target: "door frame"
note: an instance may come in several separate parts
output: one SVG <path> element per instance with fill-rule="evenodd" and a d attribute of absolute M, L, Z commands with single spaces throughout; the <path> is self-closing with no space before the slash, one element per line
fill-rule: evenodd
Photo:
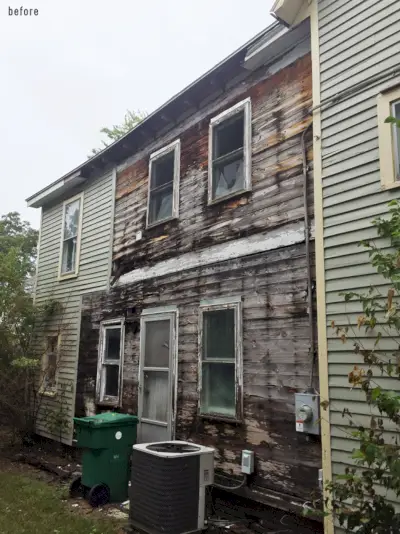
<path fill-rule="evenodd" d="M 177 402 L 178 368 L 178 324 L 179 316 L 177 306 L 166 306 L 164 307 L 149 308 L 143 310 L 140 319 L 140 340 L 139 363 L 138 386 L 138 409 L 139 423 L 138 434 L 139 442 L 141 439 L 141 416 L 143 408 L 143 382 L 145 347 L 145 340 L 146 322 L 164 320 L 170 320 L 170 335 L 171 339 L 170 356 L 170 365 L 169 369 L 170 377 L 169 405 L 171 406 L 171 416 L 167 424 L 172 441 L 175 439 L 176 424 Z"/>

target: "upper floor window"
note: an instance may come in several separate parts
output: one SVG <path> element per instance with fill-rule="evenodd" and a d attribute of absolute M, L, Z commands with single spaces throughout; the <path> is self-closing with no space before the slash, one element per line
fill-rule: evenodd
<path fill-rule="evenodd" d="M 150 155 L 149 174 L 148 209 L 147 216 L 147 225 L 151 226 L 178 217 L 179 213 L 179 187 L 180 165 L 180 141 L 178 140 Z"/>
<path fill-rule="evenodd" d="M 390 116 L 400 120 L 400 87 L 381 93 L 378 97 L 378 121 L 379 143 L 380 167 L 381 184 L 384 189 L 387 189 L 400 186 L 400 129 L 394 124 L 385 123 L 385 120 Z"/>
<path fill-rule="evenodd" d="M 209 168 L 208 201 L 210 203 L 247 191 L 251 189 L 251 102 L 248 98 L 210 120 L 209 143 Z"/>
<path fill-rule="evenodd" d="M 241 299 L 239 297 L 230 299 L 223 298 L 208 302 L 203 300 L 200 307 L 200 351 L 199 358 L 200 366 L 199 370 L 200 386 L 200 414 L 214 415 L 225 418 L 240 419 L 242 402 L 242 340 Z"/>
<path fill-rule="evenodd" d="M 63 208 L 62 240 L 61 241 L 61 253 L 59 271 L 59 277 L 62 278 L 77 275 L 79 266 L 80 243 L 82 222 L 83 193 L 65 202 Z"/>

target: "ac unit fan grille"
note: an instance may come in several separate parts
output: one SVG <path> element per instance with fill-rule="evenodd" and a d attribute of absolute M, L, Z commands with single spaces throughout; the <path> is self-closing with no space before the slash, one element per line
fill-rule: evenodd
<path fill-rule="evenodd" d="M 134 449 L 132 453 L 132 471 L 130 505 L 130 518 L 133 526 L 154 534 L 179 534 L 197 530 L 199 498 L 199 455 L 167 458 L 158 456 Z"/>

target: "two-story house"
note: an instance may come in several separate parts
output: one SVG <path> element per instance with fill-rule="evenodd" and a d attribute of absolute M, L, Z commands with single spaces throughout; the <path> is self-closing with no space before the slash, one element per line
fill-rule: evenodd
<path fill-rule="evenodd" d="M 367 251 L 359 246 L 360 240 L 376 239 L 376 230 L 371 224 L 372 219 L 388 214 L 388 203 L 393 199 L 398 199 L 400 191 L 400 136 L 398 130 L 384 120 L 391 115 L 400 118 L 400 3 L 396 0 L 348 0 L 277 0 L 273 8 L 276 17 L 289 27 L 295 27 L 300 14 L 309 9 L 311 20 L 311 34 L 313 73 L 314 182 L 316 234 L 315 238 L 318 315 L 319 370 L 321 399 L 327 402 L 321 418 L 324 479 L 328 480 L 343 473 L 352 463 L 351 453 L 356 444 L 351 434 L 350 419 L 342 416 L 345 407 L 361 425 L 369 426 L 370 409 L 361 390 L 349 387 L 348 374 L 355 365 L 363 367 L 363 359 L 353 351 L 350 343 L 343 344 L 330 325 L 357 325 L 357 317 L 363 310 L 358 302 L 347 304 L 339 293 L 349 291 L 366 292 L 371 284 L 383 291 L 387 291 L 387 283 L 371 265 Z M 380 350 L 391 352 L 396 345 L 390 337 L 384 335 L 380 342 Z M 328 517 L 325 524 L 325 533 L 344 532 Z M 388 378 L 379 378 L 379 385 L 398 389 Z"/>
<path fill-rule="evenodd" d="M 291 521 L 300 532 L 318 532 L 322 527 L 302 517 L 303 507 L 317 487 L 321 456 L 319 436 L 296 432 L 295 392 L 318 390 L 318 364 L 315 356 L 314 267 L 313 166 L 311 116 L 312 84 L 309 22 L 305 20 L 290 30 L 279 22 L 272 25 L 147 117 L 129 133 L 58 182 L 29 200 L 31 206 L 43 206 L 36 299 L 52 293 L 67 298 L 71 327 L 60 342 L 68 345 L 68 357 L 57 371 L 58 381 L 68 376 L 74 383 L 68 400 L 72 412 L 79 416 L 112 409 L 138 414 L 140 420 L 138 438 L 141 442 L 184 439 L 215 447 L 218 484 L 238 497 L 275 508 L 276 527 Z M 254 452 L 254 472 L 248 476 L 241 475 L 242 450 Z"/>

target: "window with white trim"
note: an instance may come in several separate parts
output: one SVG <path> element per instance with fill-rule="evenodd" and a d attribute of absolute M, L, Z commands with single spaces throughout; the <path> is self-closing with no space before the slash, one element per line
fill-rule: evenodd
<path fill-rule="evenodd" d="M 97 402 L 104 404 L 119 405 L 121 396 L 122 367 L 123 361 L 124 339 L 124 319 L 118 319 L 114 320 L 101 322 L 100 328 L 99 353 L 98 362 L 97 385 L 96 387 L 97 393 Z"/>
<path fill-rule="evenodd" d="M 179 213 L 179 186 L 180 164 L 180 141 L 178 140 L 150 155 L 149 172 L 148 206 L 147 217 L 147 225 L 152 226 L 178 217 Z"/>
<path fill-rule="evenodd" d="M 380 176 L 383 189 L 389 189 L 395 187 L 400 187 L 400 131 L 395 123 L 385 122 L 390 116 L 400 121 L 400 86 L 386 91 L 378 95 L 377 107 L 378 111 L 379 154 L 380 158 Z"/>
<path fill-rule="evenodd" d="M 77 274 L 79 266 L 79 261 L 80 243 L 82 220 L 82 213 L 83 195 L 81 194 L 65 202 L 63 208 L 62 240 L 61 243 L 61 254 L 59 272 L 59 277 L 64 277 L 73 276 Z"/>
<path fill-rule="evenodd" d="M 249 98 L 211 119 L 209 131 L 209 169 L 208 202 L 212 203 L 222 199 L 240 194 L 251 189 L 251 102 Z"/>
<path fill-rule="evenodd" d="M 41 393 L 47 395 L 55 395 L 57 390 L 57 371 L 59 358 L 60 344 L 60 335 L 52 335 L 47 337 L 46 342 L 46 350 L 43 356 L 42 365 L 42 382 L 40 386 Z"/>
<path fill-rule="evenodd" d="M 240 419 L 242 400 L 241 396 L 242 370 L 242 357 L 241 300 L 217 299 L 219 300 L 201 303 L 200 312 L 199 336 L 200 340 L 199 368 L 200 386 L 200 413 L 204 414 L 230 418 Z"/>

